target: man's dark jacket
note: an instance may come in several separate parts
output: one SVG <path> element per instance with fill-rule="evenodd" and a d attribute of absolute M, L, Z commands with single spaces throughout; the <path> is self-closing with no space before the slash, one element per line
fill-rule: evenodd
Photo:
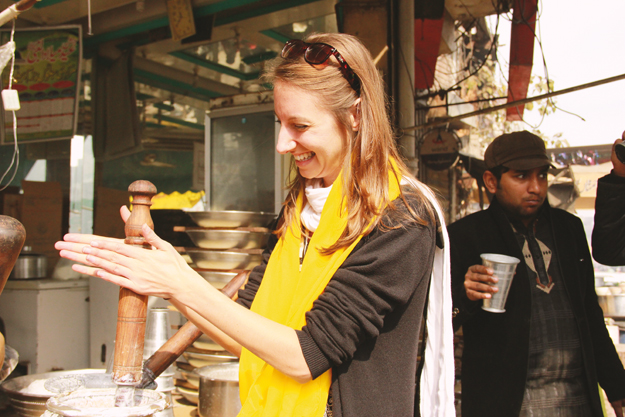
<path fill-rule="evenodd" d="M 595 208 L 594 226 L 592 234 L 592 245 L 593 255 L 596 261 L 602 264 L 614 266 L 625 265 L 625 178 L 620 177 L 613 173 L 611 173 L 598 180 Z"/>
<path fill-rule="evenodd" d="M 451 266 L 454 308 L 454 328 L 463 326 L 464 346 L 462 362 L 462 417 L 514 417 L 519 415 L 523 399 L 528 363 L 531 305 L 531 288 L 524 259 L 509 222 L 501 206 L 494 199 L 488 209 L 470 215 L 448 226 L 451 246 Z M 545 203 L 551 226 L 559 266 L 578 326 L 585 370 L 592 409 L 596 410 L 593 416 L 602 417 L 597 380 L 612 401 L 625 398 L 625 372 L 605 326 L 602 311 L 598 304 L 594 286 L 594 270 L 582 224 L 576 216 L 561 210 L 552 208 Z M 498 253 L 520 258 L 505 307 L 506 313 L 491 313 L 480 309 L 481 301 L 468 301 L 464 287 L 464 276 L 470 265 L 481 264 L 480 253 Z"/>

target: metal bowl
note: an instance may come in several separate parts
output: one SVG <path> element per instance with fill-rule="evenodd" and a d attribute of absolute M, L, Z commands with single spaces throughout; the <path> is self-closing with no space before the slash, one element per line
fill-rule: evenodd
<path fill-rule="evenodd" d="M 201 248 L 208 249 L 224 250 L 233 249 L 264 249 L 267 243 L 270 233 L 254 231 L 240 230 L 214 229 L 193 229 L 185 231 L 196 246 Z"/>
<path fill-rule="evenodd" d="M 276 218 L 276 214 L 272 213 L 241 211 L 208 211 L 196 212 L 190 211 L 187 212 L 192 219 L 198 226 L 205 227 L 233 228 L 242 227 L 267 227 Z"/>
<path fill-rule="evenodd" d="M 237 275 L 237 272 L 210 271 L 206 271 L 198 270 L 197 272 L 205 279 L 215 287 L 218 289 L 221 289 Z"/>
<path fill-rule="evenodd" d="M 181 375 L 187 382 L 189 385 L 195 389 L 199 389 L 199 375 L 198 375 L 193 371 L 187 371 L 180 369 L 178 369 L 178 371 Z"/>
<path fill-rule="evenodd" d="M 198 405 L 199 399 L 198 389 L 193 389 L 177 386 L 176 389 L 186 400 L 196 405 Z"/>
<path fill-rule="evenodd" d="M 81 370 L 64 371 L 34 374 L 17 377 L 4 381 L 0 387 L 6 394 L 11 405 L 20 416 L 27 417 L 40 417 L 46 410 L 46 403 L 48 399 L 56 394 L 45 389 L 44 385 L 45 381 L 53 377 L 91 373 L 105 373 L 104 369 L 79 369 Z"/>
<path fill-rule="evenodd" d="M 203 333 L 200 337 L 193 342 L 192 346 L 202 351 L 206 351 L 215 352 L 225 351 L 225 349 L 219 344 L 213 340 L 208 336 Z"/>
<path fill-rule="evenodd" d="M 226 351 L 220 352 L 206 353 L 202 353 L 197 350 L 199 349 L 189 348 L 183 353 L 183 357 L 187 360 L 188 363 L 197 368 L 219 363 L 230 362 L 238 362 L 239 358 L 233 355 Z"/>
<path fill-rule="evenodd" d="M 186 252 L 191 258 L 194 264 L 200 269 L 221 270 L 249 270 L 260 264 L 262 260 L 262 255 L 242 252 L 234 252 L 186 249 Z"/>

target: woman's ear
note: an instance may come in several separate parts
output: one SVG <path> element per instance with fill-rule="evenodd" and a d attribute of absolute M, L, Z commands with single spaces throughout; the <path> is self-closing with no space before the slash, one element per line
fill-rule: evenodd
<path fill-rule="evenodd" d="M 352 129 L 355 132 L 359 130 L 360 123 L 361 117 L 360 105 L 361 103 L 361 98 L 358 98 L 355 102 L 350 109 L 350 121 Z"/>

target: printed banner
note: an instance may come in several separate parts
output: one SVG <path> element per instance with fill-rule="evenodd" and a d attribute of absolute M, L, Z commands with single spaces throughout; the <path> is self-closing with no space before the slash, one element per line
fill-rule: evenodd
<path fill-rule="evenodd" d="M 72 26 L 15 30 L 14 39 L 16 46 L 12 88 L 18 91 L 20 109 L 16 111 L 17 125 L 17 143 L 46 141 L 72 138 L 76 134 L 82 53 L 81 26 Z M 4 128 L 1 134 L 1 144 L 14 143 L 13 116 L 11 111 L 2 111 Z M 2 71 L 2 89 L 8 89 L 11 66 L 10 60 Z M 0 40 L 3 46 L 10 40 L 11 31 L 2 29 L 0 33 Z"/>

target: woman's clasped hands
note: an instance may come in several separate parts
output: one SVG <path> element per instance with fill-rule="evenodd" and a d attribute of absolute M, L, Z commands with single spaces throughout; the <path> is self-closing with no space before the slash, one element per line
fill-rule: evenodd
<path fill-rule="evenodd" d="M 192 270 L 171 244 L 159 238 L 154 231 L 144 224 L 141 231 L 147 243 L 151 245 L 153 250 L 147 250 L 143 248 L 125 244 L 124 240 L 93 235 L 70 233 L 65 235 L 62 241 L 57 242 L 55 246 L 61 257 L 77 262 L 71 267 L 77 272 L 100 278 L 131 290 L 139 294 L 178 299 L 186 292 L 193 292 L 194 284 L 201 285 L 205 283 L 204 279 Z M 121 210 L 122 219 L 126 221 L 130 213 L 124 205 Z"/>

